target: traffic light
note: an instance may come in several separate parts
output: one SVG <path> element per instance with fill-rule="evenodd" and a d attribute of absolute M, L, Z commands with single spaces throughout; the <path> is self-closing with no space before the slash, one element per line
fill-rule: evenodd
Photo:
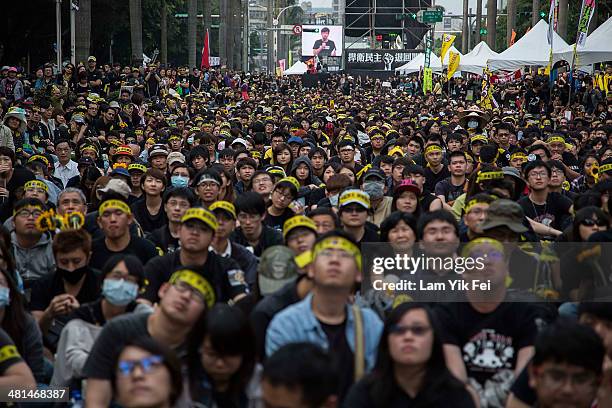
<path fill-rule="evenodd" d="M 378 34 L 378 36 L 377 34 L 375 38 L 376 40 L 377 41 L 382 41 L 383 39 L 383 38 L 382 34 Z"/>
<path fill-rule="evenodd" d="M 540 13 L 539 13 L 541 18 L 544 18 L 546 16 L 546 12 L 544 11 L 540 11 Z"/>
<path fill-rule="evenodd" d="M 486 35 L 487 33 L 487 29 L 485 28 L 481 28 L 480 31 L 480 35 Z"/>

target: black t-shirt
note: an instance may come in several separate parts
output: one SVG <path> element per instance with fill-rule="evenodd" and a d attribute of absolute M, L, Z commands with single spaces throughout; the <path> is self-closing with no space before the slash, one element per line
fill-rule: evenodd
<path fill-rule="evenodd" d="M 522 207 L 526 217 L 528 217 L 547 226 L 549 226 L 558 230 L 564 230 L 571 218 L 569 210 L 572 205 L 572 203 L 570 199 L 557 192 L 550 192 L 547 197 L 546 204 L 542 205 L 538 205 L 532 202 L 528 196 L 522 197 L 518 202 Z"/>
<path fill-rule="evenodd" d="M 435 187 L 435 196 L 440 196 L 441 195 L 445 197 L 445 201 L 451 205 L 458 197 L 464 193 L 465 180 L 463 184 L 456 186 L 452 184 L 450 177 L 445 179 L 438 182 Z"/>
<path fill-rule="evenodd" d="M 262 228 L 262 232 L 259 240 L 256 246 L 254 247 L 250 244 L 242 232 L 241 228 L 237 228 L 232 234 L 231 239 L 234 242 L 239 244 L 252 251 L 256 257 L 260 257 L 264 250 L 271 246 L 284 244 L 282 233 L 269 226 L 264 224 Z"/>
<path fill-rule="evenodd" d="M 101 270 L 110 257 L 117 254 L 126 254 L 133 255 L 140 259 L 143 265 L 147 263 L 151 259 L 158 255 L 154 245 L 146 239 L 134 236 L 130 236 L 130 243 L 126 248 L 121 251 L 115 252 L 108 249 L 106 245 L 104 237 L 94 240 L 92 244 L 92 254 L 89 265 L 93 268 Z"/>
<path fill-rule="evenodd" d="M 522 348 L 532 346 L 537 332 L 538 309 L 528 303 L 501 303 L 492 313 L 481 313 L 475 310 L 469 302 L 457 302 L 438 306 L 436 310 L 442 329 L 442 343 L 455 345 L 460 348 L 469 378 L 473 378 L 482 385 L 500 371 L 505 370 L 514 371 L 517 355 Z"/>
<path fill-rule="evenodd" d="M 131 205 L 132 211 L 136 219 L 145 233 L 149 233 L 168 224 L 168 220 L 163 205 L 161 205 L 157 214 L 153 216 L 149 211 L 146 204 L 146 200 L 143 198 Z"/>
<path fill-rule="evenodd" d="M 281 232 L 285 221 L 296 215 L 290 208 L 286 208 L 282 214 L 277 216 L 272 215 L 268 212 L 267 212 L 264 220 L 264 224 L 276 230 Z"/>
<path fill-rule="evenodd" d="M 343 400 L 354 380 L 354 355 L 348 344 L 346 333 L 346 320 L 340 324 L 334 325 L 326 324 L 320 321 L 319 322 L 328 340 L 328 349 L 332 359 L 332 363 L 335 367 L 337 372 L 340 373 L 339 384 L 339 399 Z"/>
<path fill-rule="evenodd" d="M 206 278 L 214 288 L 217 302 L 226 302 L 241 294 L 248 292 L 244 273 L 240 268 L 236 261 L 230 258 L 225 258 L 209 250 L 205 265 L 182 265 L 180 259 L 180 250 L 173 253 L 152 259 L 145 267 L 145 277 L 149 282 L 142 297 L 154 303 L 159 302 L 158 291 L 162 284 L 168 281 L 174 271 L 183 266 L 188 267 Z"/>
<path fill-rule="evenodd" d="M 117 353 L 123 348 L 125 344 L 138 338 L 145 337 L 150 337 L 147 327 L 148 317 L 151 315 L 147 313 L 139 313 L 119 316 L 113 319 L 106 324 L 96 340 L 92 348 L 84 368 L 84 377 L 91 378 L 109 380 L 112 378 L 114 369 L 113 364 Z"/>
<path fill-rule="evenodd" d="M 423 189 L 427 191 L 435 191 L 435 187 L 437 183 L 451 176 L 450 172 L 447 167 L 448 166 L 443 165 L 442 169 L 437 173 L 433 172 L 430 167 L 426 167 L 424 171 L 424 175 L 426 179 L 424 185 Z"/>
<path fill-rule="evenodd" d="M 13 173 L 10 180 L 6 184 L 6 188 L 9 192 L 8 200 L 4 199 L 1 203 L 0 216 L 0 222 L 6 221 L 12 214 L 13 205 L 18 199 L 23 198 L 23 187 L 27 181 L 34 180 L 36 179 L 35 175 L 29 170 L 22 166 L 17 166 L 13 169 Z"/>
<path fill-rule="evenodd" d="M 407 408 L 416 407 L 439 408 L 446 408 L 451 406 L 454 408 L 474 408 L 475 404 L 469 392 L 458 384 L 454 387 L 445 387 L 436 395 L 438 401 L 423 401 L 423 390 L 413 398 L 408 395 L 399 387 L 394 379 L 390 378 L 387 380 L 392 382 L 392 386 L 390 398 L 384 408 Z M 366 378 L 355 384 L 350 390 L 343 404 L 343 408 L 375 408 L 379 406 L 380 402 L 373 399 L 371 382 Z M 428 383 L 423 385 L 427 387 Z"/>
<path fill-rule="evenodd" d="M 32 288 L 30 305 L 29 309 L 33 311 L 44 311 L 50 304 L 54 297 L 65 293 L 64 282 L 60 275 L 56 272 L 53 273 L 33 282 Z M 100 277 L 98 272 L 90 269 L 86 274 L 81 288 L 76 298 L 81 305 L 95 300 L 100 296 L 100 290 L 99 281 Z"/>
<path fill-rule="evenodd" d="M 320 48 L 323 44 L 324 48 L 319 52 L 318 56 L 320 57 L 324 57 L 331 56 L 332 52 L 336 50 L 336 46 L 334 42 L 333 41 L 329 39 L 325 42 L 324 43 L 322 39 L 317 39 L 319 40 L 316 40 L 313 46 L 313 50 Z"/>
<path fill-rule="evenodd" d="M 11 366 L 15 364 L 23 361 L 13 341 L 10 337 L 4 330 L 0 328 L 0 374 L 4 374 Z"/>
<path fill-rule="evenodd" d="M 178 238 L 174 238 L 171 234 L 169 229 L 167 225 L 164 226 L 153 231 L 149 234 L 147 234 L 146 239 L 150 240 L 154 244 L 158 250 L 160 250 L 164 253 L 171 253 L 178 249 L 180 245 Z"/>

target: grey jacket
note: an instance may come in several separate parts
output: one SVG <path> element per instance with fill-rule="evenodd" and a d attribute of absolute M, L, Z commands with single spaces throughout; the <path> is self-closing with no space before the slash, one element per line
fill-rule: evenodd
<path fill-rule="evenodd" d="M 8 147 L 12 150 L 15 151 L 15 147 L 13 138 L 13 134 L 10 128 L 3 124 L 0 124 L 0 146 L 4 146 Z"/>
<path fill-rule="evenodd" d="M 55 262 L 52 250 L 52 239 L 48 233 L 43 233 L 38 243 L 31 248 L 22 248 L 17 241 L 16 233 L 13 230 L 11 237 L 16 265 L 16 270 L 24 281 L 39 279 L 51 273 L 55 270 Z"/>

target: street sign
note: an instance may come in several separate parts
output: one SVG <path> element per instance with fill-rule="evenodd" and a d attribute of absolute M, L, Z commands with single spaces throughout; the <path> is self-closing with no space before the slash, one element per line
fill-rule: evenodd
<path fill-rule="evenodd" d="M 443 20 L 443 11 L 441 10 L 422 10 L 418 12 L 417 17 L 418 21 L 422 22 L 423 23 L 431 23 L 442 22 Z"/>
<path fill-rule="evenodd" d="M 296 35 L 300 35 L 302 32 L 302 26 L 300 25 L 294 25 L 292 29 L 293 34 Z"/>

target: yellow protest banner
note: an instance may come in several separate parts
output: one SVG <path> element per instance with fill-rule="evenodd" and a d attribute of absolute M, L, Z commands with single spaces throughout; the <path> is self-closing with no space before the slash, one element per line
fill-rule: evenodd
<path fill-rule="evenodd" d="M 445 34 L 444 34 L 442 38 L 442 44 L 440 57 L 441 61 L 443 61 L 447 51 L 449 50 L 455 40 L 456 36 L 457 35 Z"/>
<path fill-rule="evenodd" d="M 449 62 L 448 67 L 447 80 L 448 80 L 453 76 L 457 69 L 460 63 L 460 54 L 450 51 L 449 56 Z"/>
<path fill-rule="evenodd" d="M 423 73 L 423 92 L 425 93 L 429 91 L 432 91 L 433 87 L 432 80 L 432 69 L 430 68 L 424 68 Z"/>

